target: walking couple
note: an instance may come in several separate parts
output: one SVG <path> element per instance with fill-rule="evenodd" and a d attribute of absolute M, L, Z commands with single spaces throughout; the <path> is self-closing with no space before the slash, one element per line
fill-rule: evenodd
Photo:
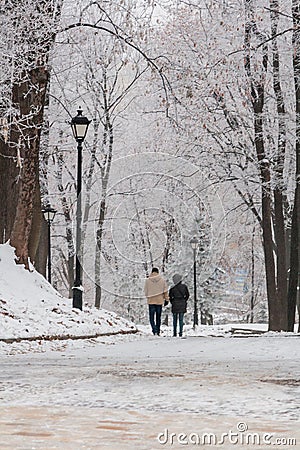
<path fill-rule="evenodd" d="M 153 334 L 156 335 L 160 335 L 162 306 L 168 306 L 169 300 L 172 306 L 173 322 L 173 336 L 177 336 L 177 326 L 179 323 L 179 336 L 182 336 L 183 330 L 184 313 L 186 312 L 187 305 L 187 301 L 189 297 L 189 292 L 187 286 L 182 283 L 182 278 L 179 274 L 175 274 L 173 277 L 174 286 L 168 291 L 168 287 L 164 278 L 159 274 L 159 270 L 157 268 L 153 268 L 151 274 L 146 280 L 144 289 L 148 304 L 149 310 L 149 319 Z"/>

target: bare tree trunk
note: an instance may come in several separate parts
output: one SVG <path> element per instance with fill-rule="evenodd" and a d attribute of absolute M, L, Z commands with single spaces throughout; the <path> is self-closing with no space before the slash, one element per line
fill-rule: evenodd
<path fill-rule="evenodd" d="M 291 239 L 290 264 L 289 286 L 288 295 L 288 331 L 294 331 L 295 318 L 296 312 L 297 292 L 299 284 L 299 275 L 300 253 L 299 244 L 300 246 L 300 36 L 299 32 L 300 22 L 300 5 L 299 0 L 292 0 L 292 9 L 294 29 L 293 34 L 293 58 L 294 80 L 296 103 L 296 184 L 294 202 L 294 207 L 292 220 Z"/>
<path fill-rule="evenodd" d="M 287 301 L 287 272 L 286 249 L 286 239 L 284 213 L 283 180 L 283 172 L 286 148 L 286 142 L 285 105 L 280 81 L 279 62 L 279 54 L 277 40 L 279 13 L 279 5 L 278 0 L 270 0 L 271 13 L 270 11 L 271 19 L 272 40 L 273 72 L 273 83 L 277 106 L 278 122 L 277 156 L 274 169 L 275 174 L 274 203 L 274 232 L 276 247 L 276 256 L 277 260 L 276 269 L 278 305 L 280 312 L 281 321 L 280 330 L 287 330 L 288 326 Z"/>
<path fill-rule="evenodd" d="M 16 149 L 11 145 L 9 145 L 0 140 L 0 243 L 4 243 L 10 239 L 16 213 L 20 183 L 18 182 L 20 173 L 20 166 L 18 166 L 17 155 Z M 13 139 L 12 135 L 9 139 Z M 14 135 L 17 133 L 10 133 Z"/>
<path fill-rule="evenodd" d="M 33 206 L 33 213 L 32 224 L 30 232 L 28 247 L 29 255 L 31 261 L 35 266 L 36 255 L 40 241 L 40 237 L 42 225 L 42 221 L 43 219 L 41 209 L 41 201 L 39 185 L 39 181 L 37 178 L 36 183 L 36 188 Z"/>
<path fill-rule="evenodd" d="M 23 136 L 21 143 L 24 149 L 24 162 L 22 170 L 21 183 L 15 220 L 11 236 L 11 243 L 16 249 L 16 254 L 18 258 L 18 262 L 24 264 L 28 269 L 29 247 L 29 241 L 31 230 L 33 215 L 34 201 L 36 193 L 39 168 L 39 145 L 41 128 L 43 121 L 43 108 L 48 78 L 48 71 L 43 67 L 31 70 L 27 75 L 30 79 L 14 85 L 13 91 L 13 99 L 15 104 L 18 105 L 20 114 L 20 125 L 23 129 Z M 36 113 L 32 112 L 34 107 L 37 111 Z"/>
<path fill-rule="evenodd" d="M 135 196 L 133 197 L 133 201 L 135 208 L 135 212 L 137 219 L 138 228 L 138 232 L 140 237 L 140 242 L 142 247 L 143 259 L 143 265 L 146 277 L 150 274 L 148 267 L 148 254 L 149 252 L 150 262 L 151 266 L 153 266 L 153 260 L 150 241 L 149 240 L 149 232 L 148 227 L 146 221 L 147 221 L 146 216 L 145 210 L 143 210 L 144 220 L 144 224 L 142 224 L 142 220 L 141 216 L 136 200 Z M 130 181 L 130 188 L 132 188 L 132 184 Z M 144 234 L 145 231 L 146 237 Z"/>
<path fill-rule="evenodd" d="M 7 211 L 6 211 L 8 204 L 7 200 L 8 190 L 8 166 L 10 161 L 4 157 L 4 152 L 7 146 L 0 138 L 0 243 L 5 243 L 7 234 L 6 233 Z"/>
<path fill-rule="evenodd" d="M 72 290 L 74 281 L 75 250 L 74 246 L 73 237 L 72 222 L 70 209 L 63 184 L 63 166 L 64 162 L 62 153 L 59 153 L 58 155 L 56 175 L 57 183 L 57 188 L 61 195 L 60 198 L 62 209 L 64 215 L 66 227 L 66 236 L 68 252 L 68 255 L 66 259 L 67 265 L 68 287 L 69 293 L 69 297 L 72 298 L 73 292 Z"/>
<path fill-rule="evenodd" d="M 46 221 L 42 218 L 40 236 L 38 248 L 36 254 L 35 265 L 35 269 L 40 273 L 46 278 L 47 277 L 47 273 L 46 266 L 47 268 L 48 248 L 48 226 Z"/>
<path fill-rule="evenodd" d="M 82 254 L 84 254 L 84 245 L 86 234 L 87 226 L 89 218 L 90 208 L 91 191 L 96 162 L 96 155 L 97 145 L 99 130 L 99 124 L 94 120 L 94 135 L 93 144 L 91 150 L 91 157 L 88 171 L 87 176 L 87 180 L 85 192 L 84 207 L 84 211 L 82 229 Z"/>
<path fill-rule="evenodd" d="M 175 221 L 173 217 L 170 218 L 166 220 L 165 221 L 165 225 L 166 241 L 164 250 L 163 254 L 162 265 L 162 272 L 166 271 L 165 270 L 165 267 L 168 262 L 168 260 L 170 256 L 170 252 L 175 239 L 176 239 L 176 225 Z"/>
<path fill-rule="evenodd" d="M 95 307 L 100 309 L 102 292 L 101 285 L 101 261 L 102 245 L 103 229 L 105 217 L 106 201 L 106 189 L 102 194 L 102 199 L 100 205 L 100 210 L 96 235 L 96 243 L 95 266 L 95 283 L 96 287 L 95 294 Z"/>
<path fill-rule="evenodd" d="M 95 292 L 95 307 L 100 309 L 102 292 L 101 285 L 101 258 L 102 246 L 103 230 L 106 212 L 107 191 L 112 161 L 114 137 L 113 127 L 111 122 L 108 91 L 107 84 L 107 79 L 106 68 L 103 71 L 103 88 L 104 118 L 103 149 L 105 153 L 104 163 L 101 170 L 102 186 L 102 196 L 100 206 L 100 210 L 96 235 L 95 271 L 95 283 L 96 287 Z"/>
<path fill-rule="evenodd" d="M 251 289 L 250 308 L 250 323 L 254 323 L 254 309 L 255 289 L 255 257 L 254 250 L 255 230 L 255 226 L 253 226 L 252 238 L 251 245 Z"/>
<path fill-rule="evenodd" d="M 15 78 L 12 87 L 12 109 L 19 111 L 14 118 L 10 142 L 15 144 L 23 159 L 23 163 L 18 191 L 18 202 L 16 208 L 16 213 L 11 233 L 11 243 L 16 249 L 16 254 L 18 261 L 28 267 L 29 249 L 29 243 L 34 215 L 34 208 L 35 196 L 38 189 L 39 171 L 39 152 L 41 132 L 43 122 L 46 94 L 49 77 L 48 66 L 49 53 L 55 37 L 55 27 L 60 16 L 62 4 L 61 0 L 50 2 L 46 0 L 31 3 L 34 18 L 31 28 L 22 27 L 22 13 L 26 7 L 26 2 L 15 1 L 6 9 L 13 19 L 13 25 L 19 34 L 17 38 L 24 40 L 28 48 L 24 63 L 18 60 L 20 49 L 16 46 L 15 68 L 14 72 Z M 41 217 L 37 212 L 37 226 L 30 240 L 34 244 L 31 248 L 33 254 L 38 242 L 37 236 L 40 225 Z M 14 9 L 17 5 L 21 7 L 18 11 L 19 16 L 14 17 Z M 49 22 L 49 26 L 45 27 L 45 22 Z"/>
<path fill-rule="evenodd" d="M 293 214 L 292 218 L 291 237 L 290 260 L 289 284 L 288 289 L 288 331 L 294 331 L 295 315 L 296 311 L 297 293 L 298 288 L 299 268 L 298 241 L 298 214 L 299 194 L 300 194 L 298 185 L 297 184 L 295 195 Z"/>
<path fill-rule="evenodd" d="M 272 217 L 273 208 L 271 190 L 270 184 L 271 180 L 270 163 L 266 155 L 264 143 L 263 115 L 264 107 L 265 86 L 268 63 L 268 47 L 257 27 L 252 0 L 246 0 L 245 5 L 246 20 L 245 27 L 245 56 L 244 61 L 246 74 L 249 82 L 254 118 L 254 139 L 261 180 L 262 223 L 263 239 L 268 303 L 269 319 L 269 330 L 278 331 L 282 330 L 282 302 L 278 292 L 276 282 L 274 252 Z M 251 44 L 252 36 L 254 36 L 262 42 L 261 51 L 261 64 L 260 71 L 253 69 L 251 61 Z M 278 234 L 279 236 L 282 224 L 278 223 Z M 280 258 L 281 265 L 286 255 Z M 280 217 L 280 211 L 278 206 L 277 216 Z M 279 268 L 282 274 L 282 266 Z"/>

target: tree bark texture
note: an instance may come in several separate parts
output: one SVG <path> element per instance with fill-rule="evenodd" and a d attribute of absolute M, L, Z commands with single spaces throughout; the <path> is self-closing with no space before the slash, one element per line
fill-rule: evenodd
<path fill-rule="evenodd" d="M 4 12 L 10 31 L 16 35 L 15 45 L 11 53 L 11 62 L 13 69 L 11 85 L 10 108 L 14 115 L 10 120 L 8 146 L 8 154 L 13 152 L 18 164 L 18 176 L 15 175 L 15 167 L 11 164 L 4 191 L 10 193 L 11 186 L 17 191 L 7 196 L 5 204 L 1 206 L 1 213 L 4 209 L 5 223 L 0 225 L 1 239 L 5 239 L 10 235 L 10 242 L 16 249 L 17 262 L 24 263 L 27 268 L 29 255 L 34 258 L 38 243 L 41 223 L 40 205 L 37 197 L 39 174 L 39 152 L 41 129 L 43 122 L 45 99 L 49 76 L 47 68 L 50 50 L 54 41 L 62 7 L 62 0 L 34 0 L 29 3 L 22 0 L 11 0 L 6 6 Z M 24 20 L 24 12 L 29 14 L 29 21 Z"/>
<path fill-rule="evenodd" d="M 271 166 L 265 150 L 263 114 L 264 112 L 266 76 L 268 68 L 268 45 L 265 41 L 265 37 L 259 32 L 256 22 L 252 0 L 246 0 L 245 5 L 246 22 L 245 27 L 245 56 L 244 61 L 246 74 L 248 79 L 254 117 L 254 142 L 261 182 L 262 225 L 268 305 L 269 319 L 269 330 L 278 331 L 287 329 L 286 263 L 285 232 L 283 209 L 283 199 L 279 182 L 282 176 L 282 169 L 281 165 L 284 160 L 285 142 L 285 128 L 282 119 L 284 108 L 278 70 L 279 59 L 276 41 L 273 45 L 273 63 L 274 89 L 276 97 L 279 124 L 278 147 L 278 159 L 275 171 L 277 177 L 273 203 L 271 184 Z M 261 43 L 260 50 L 260 70 L 252 68 L 251 42 L 254 36 Z M 277 15 L 272 15 L 272 34 L 276 33 L 277 27 Z M 277 264 L 275 264 L 274 247 L 277 255 Z M 273 8 L 279 7 L 274 0 Z"/>
<path fill-rule="evenodd" d="M 70 207 L 68 202 L 66 192 L 63 183 L 63 167 L 64 163 L 63 154 L 59 152 L 58 157 L 56 174 L 57 184 L 57 188 L 61 195 L 60 198 L 62 210 L 65 220 L 66 232 L 66 236 L 68 252 L 66 259 L 67 267 L 67 281 L 68 285 L 69 297 L 72 298 L 73 292 L 72 287 L 73 289 L 74 280 L 75 252 L 73 235 L 72 222 Z"/>
<path fill-rule="evenodd" d="M 294 331 L 297 297 L 297 291 L 299 286 L 300 242 L 300 35 L 299 31 L 300 23 L 300 5 L 299 0 L 292 0 L 292 11 L 294 28 L 292 41 L 293 43 L 293 58 L 294 80 L 296 104 L 296 173 L 296 184 L 294 200 L 294 207 L 292 221 L 291 238 L 290 261 L 289 288 L 288 293 L 288 331 Z"/>
<path fill-rule="evenodd" d="M 105 153 L 103 167 L 102 165 L 101 172 L 102 192 L 101 196 L 100 209 L 96 234 L 95 268 L 95 307 L 100 309 L 101 303 L 102 290 L 101 285 L 101 260 L 102 248 L 103 230 L 106 212 L 107 192 L 112 160 L 114 138 L 114 134 L 110 116 L 109 99 L 107 95 L 107 75 L 104 69 L 103 74 L 104 85 L 103 88 L 104 116 L 105 118 L 104 123 L 103 141 L 102 146 Z"/>
<path fill-rule="evenodd" d="M 101 284 L 101 263 L 102 245 L 103 229 L 105 217 L 106 201 L 106 193 L 105 190 L 102 194 L 102 199 L 100 205 L 100 211 L 98 221 L 98 225 L 96 235 L 96 243 L 95 266 L 95 288 L 96 286 L 95 295 L 95 307 L 100 309 L 101 303 L 101 297 L 102 293 Z"/>
<path fill-rule="evenodd" d="M 24 264 L 28 269 L 29 247 L 29 241 L 33 217 L 34 202 L 37 188 L 37 184 L 39 169 L 39 145 L 41 129 L 43 122 L 43 112 L 46 90 L 48 79 L 48 71 L 43 67 L 32 69 L 27 75 L 27 80 L 24 73 L 24 81 L 14 85 L 13 90 L 13 96 L 14 104 L 18 105 L 20 117 L 18 126 L 22 133 L 21 144 L 24 150 L 24 161 L 22 169 L 18 202 L 14 224 L 11 236 L 11 245 L 15 247 L 18 262 Z"/>
<path fill-rule="evenodd" d="M 280 79 L 280 67 L 279 52 L 277 43 L 277 39 L 279 15 L 279 4 L 278 0 L 270 0 L 270 6 L 271 10 L 270 14 L 271 18 L 272 50 L 273 84 L 276 100 L 278 125 L 277 148 L 277 153 L 274 164 L 274 177 L 275 181 L 274 186 L 274 233 L 276 249 L 276 269 L 278 308 L 280 308 L 280 316 L 281 320 L 280 327 L 281 330 L 287 330 L 288 326 L 287 299 L 287 271 L 286 248 L 286 238 L 284 208 L 284 177 L 283 170 L 285 161 L 286 145 L 286 115 L 284 99 Z"/>
<path fill-rule="evenodd" d="M 17 159 L 17 152 L 15 146 L 4 142 L 5 141 L 0 140 L 0 243 L 5 243 L 10 239 L 16 213 L 20 185 L 19 181 L 20 173 L 20 160 Z M 10 139 L 15 140 L 16 138 L 16 133 L 12 131 Z"/>
<path fill-rule="evenodd" d="M 36 252 L 35 261 L 35 269 L 40 273 L 46 278 L 47 276 L 47 269 L 48 247 L 48 225 L 45 219 L 43 218 L 42 217 L 41 226 L 40 237 L 38 247 Z"/>

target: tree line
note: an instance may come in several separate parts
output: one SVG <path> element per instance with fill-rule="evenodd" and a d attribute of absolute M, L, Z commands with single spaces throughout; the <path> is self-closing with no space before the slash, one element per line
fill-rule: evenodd
<path fill-rule="evenodd" d="M 296 318 L 296 306 L 299 282 L 299 234 L 300 230 L 299 177 L 300 166 L 299 139 L 300 71 L 299 48 L 299 1 L 262 0 L 193 2 L 165 1 L 159 7 L 150 1 L 146 6 L 137 1 L 119 1 L 110 6 L 105 2 L 79 2 L 76 11 L 70 12 L 70 4 L 61 0 L 25 1 L 1 1 L 1 54 L 3 63 L 1 68 L 0 211 L 1 242 L 9 242 L 15 247 L 18 261 L 27 267 L 30 259 L 39 271 L 45 272 L 46 257 L 45 244 L 46 235 L 41 210 L 50 195 L 49 185 L 55 185 L 59 195 L 65 228 L 64 239 L 67 243 L 66 268 L 68 283 L 71 288 L 74 274 L 74 252 L 71 209 L 76 181 L 69 168 L 73 163 L 64 149 L 69 145 L 63 125 L 70 116 L 70 108 L 80 101 L 93 120 L 88 148 L 89 160 L 85 169 L 84 224 L 91 220 L 93 184 L 97 176 L 101 184 L 100 205 L 96 218 L 96 240 L 94 261 L 95 279 L 95 306 L 101 307 L 101 257 L 110 261 L 109 236 L 106 226 L 109 214 L 111 165 L 121 139 L 119 133 L 131 114 L 137 121 L 137 116 L 158 130 L 163 122 L 164 130 L 157 145 L 167 149 L 170 141 L 177 156 L 201 166 L 207 172 L 211 182 L 230 190 L 239 201 L 234 213 L 252 214 L 252 226 L 257 223 L 263 251 L 270 331 L 293 331 Z M 136 206 L 137 228 L 145 255 L 145 265 L 151 251 L 149 221 Z M 172 264 L 173 237 L 177 235 L 176 225 L 165 217 L 166 242 L 162 259 L 162 265 Z M 131 185 L 123 185 L 122 195 L 129 195 Z M 54 145 L 50 138 L 54 131 L 58 137 Z M 154 135 L 153 131 L 150 150 L 154 151 Z M 148 104 L 143 101 L 146 92 Z"/>

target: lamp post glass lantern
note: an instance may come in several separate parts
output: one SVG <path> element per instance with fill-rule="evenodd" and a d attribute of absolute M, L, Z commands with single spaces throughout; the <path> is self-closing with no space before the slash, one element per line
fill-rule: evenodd
<path fill-rule="evenodd" d="M 193 250 L 197 250 L 199 245 L 199 242 L 197 238 L 195 237 L 193 237 L 190 242 L 191 246 Z"/>
<path fill-rule="evenodd" d="M 53 222 L 55 215 L 57 211 L 48 204 L 43 210 L 42 208 L 42 212 L 46 221 L 51 224 Z"/>
<path fill-rule="evenodd" d="M 81 240 L 82 218 L 81 192 L 82 186 L 82 145 L 87 133 L 89 125 L 91 121 L 82 115 L 82 111 L 80 107 L 77 111 L 77 116 L 73 117 L 70 124 L 73 132 L 74 137 L 77 142 L 77 153 L 78 157 L 77 164 L 77 198 L 76 221 L 76 251 L 75 274 L 75 278 L 73 288 L 73 308 L 77 308 L 82 310 L 82 294 L 83 290 L 82 285 L 81 253 Z"/>
<path fill-rule="evenodd" d="M 198 239 L 195 237 L 193 237 L 190 242 L 191 246 L 193 250 L 193 254 L 194 260 L 193 264 L 194 272 L 194 306 L 193 325 L 194 330 L 196 326 L 197 324 L 198 326 L 198 315 L 197 296 L 197 282 L 196 275 L 197 277 L 196 268 L 196 256 L 199 243 Z"/>
<path fill-rule="evenodd" d="M 74 137 L 77 142 L 79 141 L 83 142 L 86 136 L 89 125 L 91 121 L 84 116 L 82 115 L 82 111 L 80 107 L 77 111 L 77 116 L 73 117 L 71 121 L 71 125 Z"/>
<path fill-rule="evenodd" d="M 48 204 L 42 211 L 43 214 L 48 226 L 48 282 L 51 283 L 51 223 L 53 222 L 55 215 L 57 211 Z"/>

